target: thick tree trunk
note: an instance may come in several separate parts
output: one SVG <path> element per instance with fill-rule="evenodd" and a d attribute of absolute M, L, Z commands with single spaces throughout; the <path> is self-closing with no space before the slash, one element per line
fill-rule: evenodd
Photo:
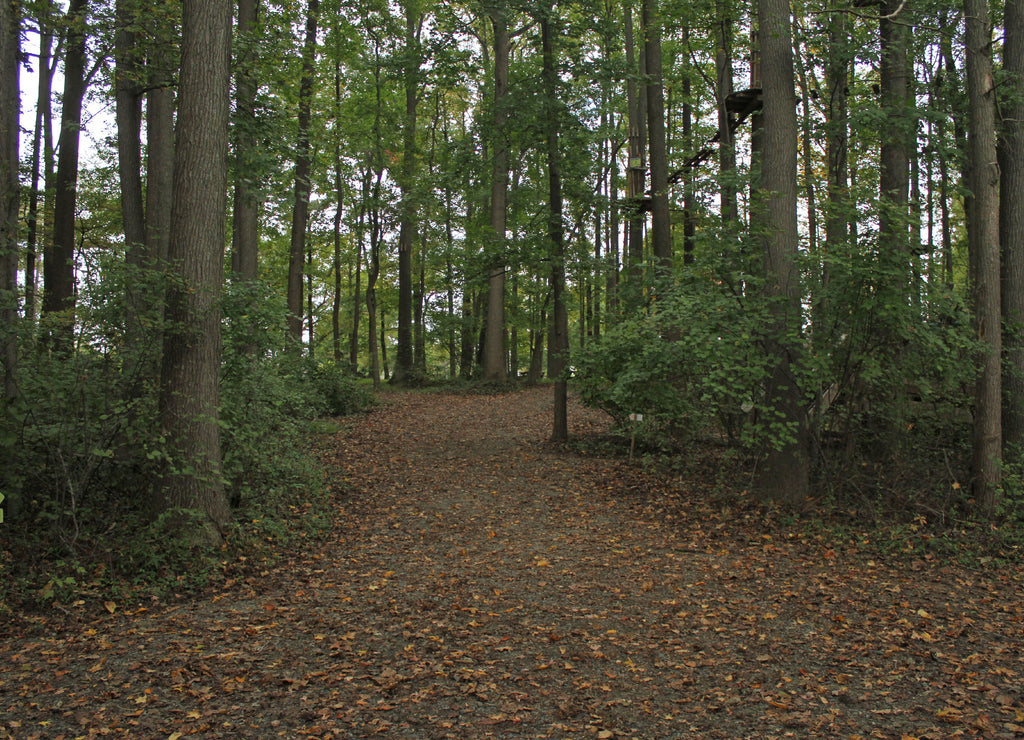
<path fill-rule="evenodd" d="M 47 319 L 46 333 L 53 347 L 59 351 L 70 351 L 74 329 L 75 287 L 74 263 L 79 144 L 85 83 L 87 0 L 71 0 L 66 16 L 68 25 L 64 69 L 65 80 L 55 188 L 54 219 L 52 246 L 44 255 L 44 292 L 42 310 Z"/>
<path fill-rule="evenodd" d="M 152 268 L 163 269 L 168 255 L 171 227 L 175 154 L 174 123 L 175 93 L 172 54 L 173 41 L 165 40 L 152 54 L 151 61 L 152 67 L 149 81 L 150 87 L 146 96 L 147 103 L 146 120 L 147 133 L 146 250 Z"/>
<path fill-rule="evenodd" d="M 910 288 L 910 274 L 908 228 L 909 161 L 909 131 L 913 130 L 910 114 L 910 107 L 907 53 L 909 30 L 906 26 L 906 18 L 898 15 L 906 9 L 902 0 L 886 0 L 881 7 L 886 15 L 880 19 L 880 105 L 886 116 L 884 134 L 880 149 L 879 202 L 879 243 L 887 259 L 899 266 L 904 284 L 895 286 L 901 295 L 908 295 Z"/>
<path fill-rule="evenodd" d="M 404 77 L 405 113 L 403 124 L 403 155 L 398 185 L 401 191 L 400 222 L 398 245 L 398 320 L 396 358 L 393 379 L 394 384 L 406 382 L 414 373 L 415 359 L 413 321 L 413 247 L 417 230 L 417 217 L 414 204 L 414 180 L 416 169 L 417 146 L 416 141 L 417 113 L 422 57 L 420 42 L 423 15 L 417 11 L 415 3 L 403 2 L 406 23 L 403 79 Z"/>
<path fill-rule="evenodd" d="M 968 165 L 968 184 L 972 196 L 968 224 L 968 239 L 975 270 L 973 288 L 975 326 L 982 348 L 979 359 L 980 372 L 976 385 L 973 444 L 973 493 L 981 510 L 991 516 L 997 504 L 1002 444 L 1001 419 L 1001 341 L 999 211 L 999 172 L 996 147 L 996 106 L 991 54 L 992 34 L 987 0 L 964 0 L 964 9 L 967 27 L 965 36 L 966 76 L 969 106 Z"/>
<path fill-rule="evenodd" d="M 169 293 L 160 390 L 160 423 L 167 440 L 169 460 L 155 503 L 157 512 L 185 509 L 200 511 L 207 522 L 188 533 L 196 539 L 218 540 L 231 515 L 222 480 L 219 423 L 219 377 L 221 361 L 220 294 L 222 282 L 226 203 L 232 4 L 229 0 L 184 0 L 180 83 L 180 108 L 177 116 L 174 192 L 169 262 L 182 283 Z"/>
<path fill-rule="evenodd" d="M 0 4 L 0 361 L 3 367 L 2 387 L 0 391 L 0 407 L 18 395 L 18 296 L 17 273 L 18 262 L 19 167 L 19 121 L 20 99 L 19 75 L 20 19 L 18 6 L 8 0 L 3 0 Z M 0 485 L 6 484 L 5 477 L 0 477 Z"/>
<path fill-rule="evenodd" d="M 770 318 L 764 343 L 770 357 L 770 371 L 765 404 L 777 421 L 786 428 L 785 437 L 772 442 L 759 477 L 760 488 L 767 498 L 791 506 L 803 505 L 809 491 L 809 466 L 806 413 L 803 407 L 800 385 L 794 373 L 800 351 L 799 335 L 801 314 L 801 292 L 798 267 L 797 174 L 797 119 L 795 109 L 793 52 L 790 31 L 790 8 L 788 0 L 758 0 L 758 17 L 763 101 L 761 134 L 763 143 L 760 184 L 753 212 L 757 222 L 755 233 L 763 233 L 766 287 Z"/>
<path fill-rule="evenodd" d="M 287 287 L 288 327 L 289 338 L 296 349 L 301 344 L 303 331 L 303 278 L 309 209 L 311 157 L 310 139 L 311 109 L 315 72 L 317 29 L 319 10 L 319 0 L 308 0 L 297 121 L 298 125 L 294 187 L 294 200 L 291 224 L 288 281 Z"/>
<path fill-rule="evenodd" d="M 1024 445 L 1024 0 L 1006 0 L 1004 14 L 1003 71 L 1006 77 L 1001 115 L 1002 125 L 998 151 L 1000 170 L 1000 219 L 999 228 L 1002 256 L 1002 318 L 1005 329 L 1003 385 L 1003 441 L 1008 449 L 1020 450 Z"/>
<path fill-rule="evenodd" d="M 508 84 L 510 44 L 508 26 L 507 7 L 502 3 L 489 10 L 494 34 L 494 70 L 492 152 L 490 223 L 492 244 L 491 269 L 488 278 L 488 299 L 483 361 L 483 377 L 485 381 L 503 381 L 507 378 L 504 339 L 505 325 L 504 309 L 505 297 L 505 250 L 508 184 L 509 180 L 509 157 L 508 153 L 506 96 Z"/>

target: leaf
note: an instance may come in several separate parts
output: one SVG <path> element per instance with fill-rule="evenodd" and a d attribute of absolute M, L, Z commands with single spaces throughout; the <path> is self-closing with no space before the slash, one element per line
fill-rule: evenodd
<path fill-rule="evenodd" d="M 118 606 L 112 601 L 105 601 L 104 606 L 107 611 L 112 614 L 116 612 Z"/>

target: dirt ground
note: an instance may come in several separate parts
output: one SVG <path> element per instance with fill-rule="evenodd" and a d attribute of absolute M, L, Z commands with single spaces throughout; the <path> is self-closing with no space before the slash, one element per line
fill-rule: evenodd
<path fill-rule="evenodd" d="M 883 738 L 1024 738 L 1024 578 L 1019 568 L 975 570 L 924 560 L 889 562 L 863 549 L 834 549 L 800 532 L 765 527 L 757 517 L 710 502 L 700 481 L 665 478 L 626 460 L 593 458 L 549 445 L 551 391 L 537 389 L 493 396 L 394 392 L 373 412 L 352 419 L 326 443 L 339 496 L 337 525 L 328 540 L 276 567 L 201 598 L 169 605 L 129 605 L 43 633 L 24 620 L 0 627 L 0 737 L 287 738 Z M 569 417 L 573 434 L 599 435 L 608 424 L 600 414 L 573 406 Z"/>

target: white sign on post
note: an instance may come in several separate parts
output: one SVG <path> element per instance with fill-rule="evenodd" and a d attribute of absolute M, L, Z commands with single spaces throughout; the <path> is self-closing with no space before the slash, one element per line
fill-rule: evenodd
<path fill-rule="evenodd" d="M 643 414 L 635 413 L 631 413 L 629 416 L 630 421 L 634 421 L 638 422 L 643 420 Z"/>

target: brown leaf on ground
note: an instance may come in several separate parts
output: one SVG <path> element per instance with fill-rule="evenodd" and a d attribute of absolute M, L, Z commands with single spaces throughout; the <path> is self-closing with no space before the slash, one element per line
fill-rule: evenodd
<path fill-rule="evenodd" d="M 591 459 L 550 445 L 551 391 L 536 389 L 501 396 L 389 393 L 388 402 L 332 438 L 324 451 L 336 480 L 345 479 L 332 538 L 261 577 L 241 578 L 223 593 L 167 608 L 122 604 L 91 623 L 42 630 L 8 625 L 0 643 L 0 737 L 463 738 L 1019 737 L 1024 725 L 1024 594 L 1020 569 L 977 571 L 933 563 L 883 564 L 878 556 L 825 548 L 802 536 L 764 531 L 759 522 L 708 500 L 704 481 L 656 475 L 620 460 Z M 572 407 L 573 433 L 597 435 L 607 426 L 600 414 Z"/>

